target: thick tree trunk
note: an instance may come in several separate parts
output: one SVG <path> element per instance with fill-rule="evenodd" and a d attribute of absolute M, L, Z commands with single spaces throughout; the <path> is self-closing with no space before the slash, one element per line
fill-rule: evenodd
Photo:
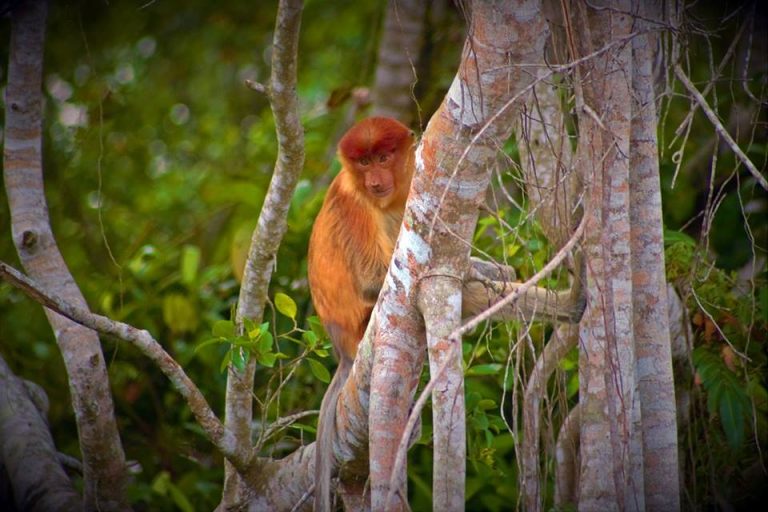
<path fill-rule="evenodd" d="M 657 137 L 657 116 L 653 85 L 652 63 L 657 40 L 656 34 L 636 37 L 632 40 L 633 67 L 632 84 L 633 91 L 630 160 L 630 206 L 633 301 L 633 315 L 639 398 L 641 404 L 645 503 L 648 510 L 677 510 L 680 506 L 677 447 L 676 402 L 672 366 L 669 311 L 666 289 L 662 212 Z M 661 20 L 662 14 L 660 0 L 645 0 L 639 3 L 641 18 L 635 21 L 637 29 L 651 28 L 646 19 Z"/>
<path fill-rule="evenodd" d="M 651 71 L 652 54 L 646 34 L 641 32 L 646 20 L 658 14 L 641 13 L 640 2 L 625 1 L 608 9 L 577 1 L 571 14 L 570 31 L 577 38 L 578 57 L 590 56 L 579 68 L 577 83 L 577 106 L 579 117 L 579 165 L 594 171 L 585 177 L 587 193 L 585 209 L 588 224 L 586 246 L 588 306 L 581 332 L 580 377 L 580 460 L 579 510 L 676 510 L 679 503 L 674 387 L 672 383 L 668 317 L 664 271 L 655 110 Z"/>
<path fill-rule="evenodd" d="M 585 243 L 588 307 L 582 322 L 580 363 L 581 445 L 579 508 L 585 510 L 644 510 L 644 505 L 639 396 L 635 371 L 632 274 L 630 245 L 629 174 L 632 63 L 630 44 L 617 44 L 617 40 L 628 37 L 631 29 L 630 4 L 626 1 L 609 10 L 593 9 L 586 3 L 576 4 L 580 56 L 587 55 L 607 45 L 615 45 L 607 51 L 587 61 L 579 68 L 582 94 L 578 99 L 580 136 L 579 145 L 580 164 L 593 171 L 585 176 L 587 233 Z"/>
<path fill-rule="evenodd" d="M 433 311 L 423 311 L 429 327 L 437 317 L 446 321 L 444 308 L 450 307 L 454 315 L 459 315 L 463 279 L 468 270 L 468 253 L 464 240 L 471 239 L 477 220 L 477 207 L 483 201 L 490 178 L 490 168 L 503 141 L 509 137 L 522 91 L 534 82 L 531 74 L 513 64 L 539 61 L 547 34 L 545 22 L 530 2 L 480 2 L 473 3 L 471 25 L 461 65 L 447 96 L 429 124 L 416 155 L 417 168 L 404 222 L 387 279 L 376 309 L 377 333 L 374 343 L 374 364 L 371 384 L 370 441 L 372 509 L 400 510 L 405 507 L 400 489 L 405 479 L 405 464 L 396 465 L 395 460 L 410 406 L 410 399 L 420 371 L 419 361 L 423 350 L 420 316 L 405 306 L 417 299 L 422 308 L 436 307 Z M 432 402 L 438 409 L 434 416 L 441 422 L 435 425 L 436 450 L 450 443 L 463 443 L 463 417 L 452 416 L 451 411 L 463 410 L 463 405 L 443 400 L 446 395 L 462 401 L 454 357 L 447 353 L 460 350 L 460 339 L 451 336 L 433 340 L 430 357 L 438 356 L 431 369 L 449 360 L 442 374 L 432 376 L 437 380 Z M 458 460 L 459 450 L 446 448 L 445 453 L 434 455 L 442 463 L 434 467 L 434 510 L 463 510 L 463 459 Z M 435 296 L 427 294 L 437 290 L 441 292 Z"/>

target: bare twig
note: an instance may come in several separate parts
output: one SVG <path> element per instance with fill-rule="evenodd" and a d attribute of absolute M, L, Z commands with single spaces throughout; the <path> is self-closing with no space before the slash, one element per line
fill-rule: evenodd
<path fill-rule="evenodd" d="M 679 65 L 677 63 L 674 69 L 677 77 L 697 102 L 718 133 L 731 148 L 736 156 L 745 166 L 757 181 L 763 189 L 768 190 L 768 181 L 760 172 L 753 163 L 740 148 L 725 128 L 720 120 L 701 94 L 696 88 Z"/>

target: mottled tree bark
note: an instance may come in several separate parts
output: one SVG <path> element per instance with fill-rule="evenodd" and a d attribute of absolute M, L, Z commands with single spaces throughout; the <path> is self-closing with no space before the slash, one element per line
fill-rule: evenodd
<path fill-rule="evenodd" d="M 471 239 L 477 220 L 477 208 L 482 203 L 490 178 L 490 170 L 502 142 L 510 136 L 521 92 L 534 81 L 528 70 L 515 67 L 515 63 L 537 61 L 542 52 L 547 33 L 545 21 L 538 14 L 536 2 L 479 2 L 473 3 L 471 25 L 460 68 L 448 94 L 429 124 L 417 152 L 417 169 L 403 225 L 394 256 L 376 311 L 378 321 L 371 386 L 370 423 L 370 441 L 372 509 L 377 510 L 399 510 L 405 507 L 401 487 L 405 480 L 405 465 L 396 468 L 394 460 L 407 417 L 423 351 L 422 320 L 409 306 L 416 299 L 422 307 L 440 304 L 440 308 L 423 314 L 431 323 L 452 310 L 455 326 L 460 312 L 461 285 L 468 268 L 468 251 L 464 240 Z M 463 417 L 452 416 L 457 401 L 463 401 L 457 389 L 463 378 L 455 373 L 455 357 L 460 357 L 460 339 L 452 337 L 434 341 L 429 355 L 441 363 L 446 357 L 450 361 L 437 382 L 433 402 L 438 408 L 434 416 L 441 422 L 435 425 L 436 451 L 450 442 L 463 444 Z M 434 510 L 463 510 L 463 460 L 457 460 L 458 450 L 447 449 L 434 457 L 442 462 L 434 468 L 435 488 Z M 435 296 L 422 295 L 422 290 L 441 292 Z"/>
<path fill-rule="evenodd" d="M 627 1 L 606 6 L 575 2 L 570 29 L 576 42 L 577 57 L 589 57 L 579 66 L 576 90 L 579 130 L 578 165 L 593 171 L 585 177 L 587 196 L 585 209 L 588 225 L 584 251 L 587 267 L 588 309 L 581 327 L 580 360 L 580 462 L 578 500 L 579 510 L 678 510 L 679 502 L 674 388 L 672 381 L 668 314 L 664 268 L 655 106 L 651 68 L 652 55 L 645 24 L 656 15 L 643 2 Z"/>
<path fill-rule="evenodd" d="M 608 45 L 614 45 L 609 50 L 590 59 L 578 68 L 581 91 L 577 90 L 580 135 L 578 152 L 580 164 L 593 171 L 585 176 L 587 233 L 585 244 L 588 307 L 581 328 L 581 346 L 579 367 L 581 416 L 579 508 L 585 510 L 644 510 L 640 409 L 634 349 L 632 269 L 631 265 L 629 173 L 632 68 L 631 43 L 618 41 L 629 36 L 631 30 L 630 1 L 613 4 L 615 9 L 594 8 L 578 1 L 574 7 L 577 23 L 575 29 L 580 58 Z"/>
<path fill-rule="evenodd" d="M 661 192 L 657 138 L 657 118 L 652 67 L 656 38 L 654 34 L 632 38 L 632 88 L 633 92 L 630 157 L 630 240 L 632 256 L 633 322 L 639 397 L 641 405 L 645 504 L 648 510 L 677 510 L 680 506 L 677 447 L 676 402 L 672 366 L 669 311 L 665 270 Z M 650 28 L 649 20 L 662 20 L 661 4 L 659 0 L 639 1 L 641 18 L 635 21 L 637 29 Z"/>
<path fill-rule="evenodd" d="M 12 27 L 6 96 L 4 159 L 4 180 L 11 213 L 12 235 L 20 260 L 28 274 L 68 301 L 86 309 L 87 304 L 59 251 L 51 229 L 44 192 L 42 160 L 42 66 L 47 1 L 31 0 L 17 5 L 12 13 Z M 97 333 L 46 309 L 46 314 L 55 334 L 67 371 L 83 461 L 84 475 L 84 510 L 124 510 L 128 508 L 124 492 L 126 475 L 125 458 L 117 428 L 107 372 Z"/>

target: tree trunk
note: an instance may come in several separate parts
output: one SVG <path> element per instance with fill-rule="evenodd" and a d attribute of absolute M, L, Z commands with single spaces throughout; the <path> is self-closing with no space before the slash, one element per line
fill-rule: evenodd
<path fill-rule="evenodd" d="M 42 63 L 47 3 L 43 0 L 31 0 L 17 5 L 13 11 L 8 83 L 6 91 L 4 177 L 12 221 L 12 236 L 21 262 L 29 275 L 71 303 L 85 309 L 87 305 L 58 249 L 50 225 L 44 193 L 41 145 L 42 135 Z M 108 377 L 99 339 L 96 333 L 46 309 L 46 314 L 55 334 L 67 371 L 84 466 L 84 510 L 124 510 L 128 508 L 124 493 L 126 480 L 124 451 L 118 434 Z"/>
<path fill-rule="evenodd" d="M 473 3 L 471 25 L 461 65 L 448 94 L 429 124 L 416 155 L 417 167 L 402 229 L 388 277 L 376 308 L 377 335 L 374 341 L 374 363 L 371 383 L 370 442 L 372 509 L 400 510 L 406 507 L 401 488 L 405 481 L 405 464 L 395 464 L 395 455 L 403 446 L 402 438 L 423 351 L 421 317 L 405 306 L 416 298 L 429 327 L 437 317 L 455 326 L 460 312 L 462 282 L 468 270 L 468 249 L 463 241 L 471 238 L 477 222 L 477 207 L 483 201 L 490 178 L 490 169 L 504 140 L 509 137 L 523 91 L 533 83 L 533 77 L 514 63 L 539 61 L 547 34 L 544 18 L 527 2 L 479 2 Z M 432 369 L 449 360 L 441 375 L 431 375 L 436 380 L 433 402 L 438 423 L 434 425 L 435 451 L 445 448 L 445 453 L 435 454 L 434 489 L 433 506 L 435 510 L 463 510 L 463 470 L 465 459 L 459 459 L 462 450 L 448 447 L 450 443 L 464 443 L 464 417 L 457 417 L 451 413 L 462 409 L 461 377 L 456 375 L 455 357 L 460 357 L 460 339 L 454 335 L 431 342 Z M 453 322 L 449 322 L 446 307 L 453 312 Z M 458 356 L 448 356 L 449 351 L 459 351 Z"/>
<path fill-rule="evenodd" d="M 417 79 L 416 72 L 419 55 L 424 36 L 426 5 L 426 0 L 388 0 L 382 32 L 378 48 L 378 60 L 372 92 L 373 102 L 373 115 L 392 117 L 407 125 L 411 124 L 415 118 L 417 105 L 413 90 Z"/>
<path fill-rule="evenodd" d="M 651 53 L 646 35 L 637 33 L 649 16 L 639 9 L 641 2 L 625 2 L 604 8 L 577 1 L 570 16 L 570 32 L 576 36 L 577 57 L 590 56 L 578 67 L 577 104 L 580 136 L 577 165 L 594 171 L 585 177 L 587 196 L 585 208 L 588 235 L 585 241 L 588 305 L 581 332 L 580 377 L 580 460 L 579 510 L 676 510 L 679 506 L 676 433 L 663 256 L 660 192 L 656 138 L 656 117 L 652 90 Z"/>
<path fill-rule="evenodd" d="M 582 93 L 578 98 L 580 138 L 579 145 L 580 164 L 593 171 L 585 176 L 587 233 L 585 247 L 588 307 L 581 325 L 580 384 L 581 422 L 581 455 L 579 508 L 585 510 L 644 510 L 644 503 L 639 399 L 635 371 L 631 254 L 630 250 L 629 187 L 630 121 L 632 59 L 630 45 L 615 42 L 628 36 L 632 21 L 627 0 L 611 10 L 593 9 L 586 3 L 577 3 L 575 9 L 578 22 L 579 56 L 585 56 L 607 45 L 614 45 L 609 50 L 590 59 L 579 67 Z"/>

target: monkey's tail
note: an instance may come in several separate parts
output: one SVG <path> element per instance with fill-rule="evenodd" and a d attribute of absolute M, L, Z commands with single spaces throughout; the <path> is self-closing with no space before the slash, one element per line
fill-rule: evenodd
<path fill-rule="evenodd" d="M 331 480 L 336 464 L 333 448 L 336 432 L 336 413 L 338 398 L 351 370 L 352 361 L 346 357 L 341 356 L 338 367 L 322 400 L 318 422 L 315 456 L 315 475 L 314 512 L 331 512 Z"/>

